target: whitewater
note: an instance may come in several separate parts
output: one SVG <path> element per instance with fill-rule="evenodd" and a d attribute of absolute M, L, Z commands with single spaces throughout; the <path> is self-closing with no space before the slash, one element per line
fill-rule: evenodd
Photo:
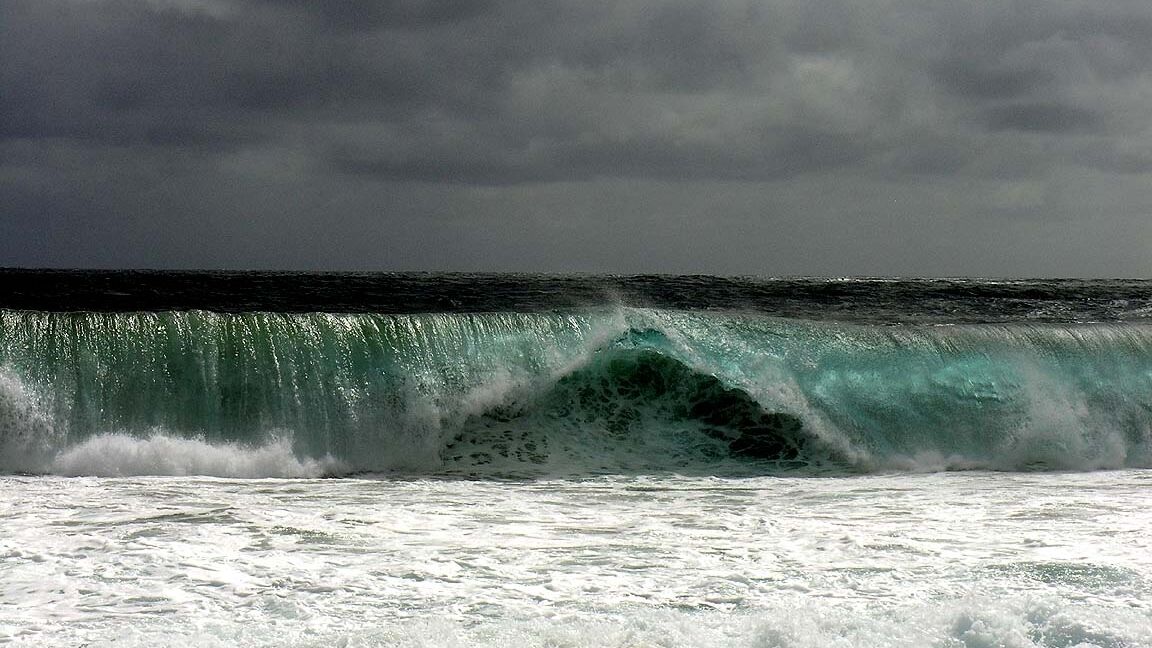
<path fill-rule="evenodd" d="M 1152 311 L 1147 283 L 956 280 L 781 280 L 708 278 L 3 271 L 0 308 L 0 482 L 0 642 L 20 646 L 755 646 L 1152 647 Z"/>

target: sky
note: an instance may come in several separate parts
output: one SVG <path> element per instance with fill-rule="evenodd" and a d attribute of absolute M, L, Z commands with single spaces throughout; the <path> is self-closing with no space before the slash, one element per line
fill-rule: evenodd
<path fill-rule="evenodd" d="M 1144 0 L 264 0 L 0 0 L 0 266 L 659 273 L 781 275 L 1138 277 L 1152 275 L 1152 3 Z"/>

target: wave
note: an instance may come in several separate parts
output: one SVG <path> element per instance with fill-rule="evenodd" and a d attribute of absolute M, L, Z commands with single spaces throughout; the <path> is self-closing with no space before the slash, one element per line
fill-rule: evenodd
<path fill-rule="evenodd" d="M 207 474 L 225 476 L 308 476 L 362 472 L 512 476 L 626 472 L 762 474 L 780 471 L 855 472 L 946 469 L 1079 470 L 1152 466 L 1152 327 L 1143 324 L 907 326 L 847 325 L 724 313 L 691 313 L 648 308 L 540 313 L 470 313 L 407 315 L 170 312 L 105 314 L 0 311 L 0 471 L 72 474 Z"/>

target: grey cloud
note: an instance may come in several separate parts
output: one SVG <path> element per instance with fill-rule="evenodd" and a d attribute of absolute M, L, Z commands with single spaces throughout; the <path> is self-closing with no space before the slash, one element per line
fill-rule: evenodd
<path fill-rule="evenodd" d="M 979 148 L 966 138 L 928 132 L 930 133 L 912 133 L 892 143 L 888 150 L 880 153 L 877 157 L 877 161 L 887 172 L 887 176 L 894 179 L 905 178 L 909 176 L 952 176 L 964 170 L 979 154 Z"/>
<path fill-rule="evenodd" d="M 0 42 L 0 55 L 6 62 L 0 77 L 5 92 L 0 93 L 0 136 L 24 138 L 61 138 L 102 141 L 112 145 L 150 144 L 178 146 L 233 142 L 236 146 L 267 137 L 266 119 L 319 108 L 357 93 L 374 97 L 403 95 L 409 88 L 381 91 L 389 83 L 388 75 L 350 66 L 344 42 L 319 39 L 301 23 L 257 16 L 222 18 L 195 11 L 156 7 L 143 0 L 118 0 L 106 2 L 35 1 L 16 0 L 4 6 L 5 31 Z"/>
<path fill-rule="evenodd" d="M 1062 212 L 1047 185 L 1067 173 L 1089 173 L 1124 190 L 1139 213 L 1146 197 L 1127 183 L 1152 170 L 1147 89 L 1152 82 L 1152 6 L 1143 0 L 884 2 L 777 0 L 660 0 L 557 2 L 550 0 L 0 0 L 0 153 L 25 152 L 0 159 L 0 197 L 9 208 L 0 231 L 12 237 L 33 228 L 32 211 L 60 213 L 55 235 L 24 237 L 39 255 L 52 258 L 80 245 L 67 231 L 88 227 L 101 243 L 145 230 L 159 238 L 188 235 L 202 219 L 237 239 L 215 238 L 214 261 L 243 256 L 262 226 L 230 224 L 248 209 L 266 222 L 282 209 L 279 232 L 308 232 L 280 246 L 302 265 L 332 209 L 299 196 L 317 195 L 347 207 L 337 231 L 351 243 L 358 228 L 417 242 L 454 236 L 444 214 L 485 213 L 500 232 L 517 230 L 499 214 L 511 204 L 521 220 L 536 219 L 525 197 L 555 184 L 566 190 L 548 197 L 589 247 L 604 243 L 608 229 L 596 216 L 599 186 L 637 192 L 613 199 L 636 230 L 653 193 L 679 182 L 731 209 L 727 213 L 699 203 L 675 217 L 680 228 L 693 217 L 722 219 L 715 241 L 754 231 L 770 237 L 773 226 L 807 232 L 806 245 L 820 247 L 819 223 L 841 247 L 854 240 L 836 219 L 896 223 L 901 232 L 922 228 L 925 237 L 956 231 L 965 212 L 1025 220 Z M 406 198 L 423 191 L 451 196 L 433 207 L 414 209 Z M 540 220 L 524 230 L 551 237 L 561 225 Z M 199 195 L 225 183 L 231 200 L 206 201 Z M 160 187 L 172 187 L 162 202 L 136 199 Z M 89 176 L 79 169 L 94 163 L 110 166 L 107 175 Z M 100 258 L 99 243 L 82 245 L 87 261 Z M 744 199 L 738 206 L 722 202 L 738 186 Z M 755 245 L 736 246 L 752 264 Z M 473 223 L 458 230 L 472 236 L 485 228 Z M 0 255 L 21 259 L 13 242 Z M 180 244 L 171 243 L 164 254 L 184 255 Z M 651 252 L 662 264 L 671 251 Z M 449 245 L 460 255 L 468 240 Z M 773 197 L 792 188 L 789 202 Z M 284 187 L 300 187 L 290 201 Z"/>
<path fill-rule="evenodd" d="M 1001 106 L 990 109 L 984 117 L 986 124 L 993 130 L 1010 130 L 1043 133 L 1072 133 L 1090 131 L 1100 125 L 1100 116 L 1090 111 L 1074 106 L 1058 104 L 1026 103 Z"/>
<path fill-rule="evenodd" d="M 516 150 L 498 143 L 466 145 L 475 154 L 466 158 L 434 149 L 418 154 L 391 156 L 347 148 L 336 149 L 330 154 L 329 163 L 338 171 L 360 175 L 432 182 L 497 185 L 603 178 L 658 178 L 668 180 L 730 180 L 753 181 L 777 180 L 809 172 L 843 167 L 862 160 L 867 154 L 866 146 L 861 142 L 841 134 L 787 129 L 780 132 L 763 132 L 741 149 L 699 145 L 687 145 L 664 139 L 651 138 L 587 144 L 556 142 L 528 151 Z"/>
<path fill-rule="evenodd" d="M 1020 53 L 1058 33 L 1080 39 L 1063 47 L 1074 56 L 1088 38 L 1107 37 L 1119 44 L 1109 59 L 1117 68 L 1143 59 L 1132 44 L 1147 20 L 1121 20 L 1111 12 L 1084 6 L 1077 12 L 1035 10 L 1035 16 L 971 2 L 940 13 L 938 29 L 950 29 L 944 59 L 921 56 L 923 64 L 886 41 L 869 41 L 873 30 L 893 18 L 846 3 L 807 4 L 669 2 L 554 5 L 548 3 L 417 1 L 306 3 L 295 0 L 244 0 L 231 4 L 234 13 L 218 15 L 130 0 L 95 2 L 14 0 L 4 8 L 8 28 L 0 46 L 5 61 L 2 129 L 9 137 L 64 137 L 177 144 L 267 138 L 268 120 L 380 124 L 419 129 L 435 114 L 450 114 L 478 130 L 526 128 L 522 140 L 568 131 L 584 141 L 563 143 L 561 149 L 585 147 L 590 135 L 612 149 L 621 139 L 596 135 L 614 127 L 613 120 L 639 119 L 686 95 L 717 95 L 701 117 L 724 120 L 728 93 L 760 98 L 766 114 L 730 124 L 729 139 L 744 140 L 746 128 L 813 130 L 803 114 L 780 114 L 779 105 L 812 81 L 796 77 L 798 59 L 827 56 L 855 62 L 859 84 L 874 84 L 872 94 L 823 98 L 828 104 L 851 99 L 858 110 L 881 109 L 866 102 L 901 100 L 884 86 L 896 78 L 907 92 L 919 74 L 948 94 L 969 99 L 990 129 L 1081 130 L 1097 122 L 1108 106 L 1069 107 L 1067 72 L 1044 68 L 1045 57 Z M 531 78 L 582 94 L 599 123 L 575 128 L 564 115 L 542 114 L 558 88 L 541 87 L 542 96 L 516 96 L 512 90 Z M 825 124 L 832 137 L 848 140 L 856 127 Z M 898 104 L 883 124 L 891 133 L 900 130 Z M 465 163 L 477 155 L 466 153 L 446 164 Z M 698 156 L 697 146 L 681 146 L 687 157 Z M 616 99 L 623 94 L 634 98 L 626 107 Z M 718 147 L 730 145 L 723 137 L 711 137 Z M 355 34 L 330 30 L 355 25 Z"/>
<path fill-rule="evenodd" d="M 0 259 L 4 259 L 9 265 L 36 265 L 39 259 L 50 258 L 52 250 L 49 245 L 51 235 L 45 219 L 62 212 L 64 206 L 53 202 L 45 195 L 21 184 L 0 182 L 0 196 L 4 197 L 6 217 L 0 218 Z"/>
<path fill-rule="evenodd" d="M 338 2 L 310 2 L 306 0 L 246 0 L 253 5 L 260 6 L 285 7 L 314 16 L 328 27 L 345 30 L 370 30 L 382 27 L 395 28 L 414 28 L 449 24 L 474 17 L 485 12 L 492 3 L 487 0 L 342 0 Z"/>
<path fill-rule="evenodd" d="M 1024 70 L 998 69 L 980 63 L 974 64 L 966 58 L 949 60 L 934 67 L 933 75 L 947 91 L 958 96 L 980 100 L 1001 99 L 1009 99 L 1030 95 L 1051 84 L 1057 79 L 1051 72 L 1044 70 Z"/>
<path fill-rule="evenodd" d="M 833 52 L 861 45 L 861 11 L 867 11 L 866 7 L 858 3 L 839 1 L 825 2 L 797 2 L 790 13 L 785 14 L 788 19 L 783 35 L 788 51 L 804 54 L 821 54 Z"/>
<path fill-rule="evenodd" d="M 1130 175 L 1140 175 L 1152 173 L 1152 142 L 1133 143 L 1111 142 L 1092 142 L 1084 145 L 1073 147 L 1068 158 L 1079 164 L 1108 173 Z"/>

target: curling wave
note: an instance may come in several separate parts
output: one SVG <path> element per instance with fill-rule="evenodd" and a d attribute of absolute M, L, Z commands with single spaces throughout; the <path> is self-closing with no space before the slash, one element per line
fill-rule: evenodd
<path fill-rule="evenodd" d="M 228 476 L 295 476 L 357 472 L 453 473 L 484 476 L 667 471 L 722 474 L 755 474 L 783 470 L 851 471 L 964 469 L 1079 470 L 1152 465 L 1152 327 L 1141 324 L 1026 324 L 942 326 L 883 326 L 809 322 L 748 315 L 616 308 L 548 313 L 465 313 L 408 315 L 169 312 L 107 314 L 0 311 L 0 470 L 70 474 L 213 474 Z"/>

